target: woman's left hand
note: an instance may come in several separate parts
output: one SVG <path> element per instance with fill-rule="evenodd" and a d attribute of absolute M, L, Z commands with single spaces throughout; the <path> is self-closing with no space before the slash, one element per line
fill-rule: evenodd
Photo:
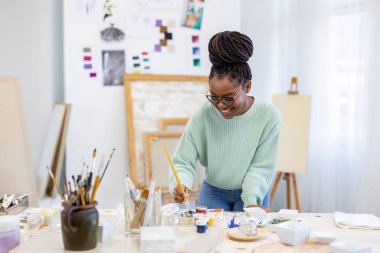
<path fill-rule="evenodd" d="M 255 205 L 252 205 L 248 206 L 248 208 L 255 207 L 259 207 L 265 210 L 265 212 L 272 212 L 271 209 L 261 205 L 259 206 Z"/>

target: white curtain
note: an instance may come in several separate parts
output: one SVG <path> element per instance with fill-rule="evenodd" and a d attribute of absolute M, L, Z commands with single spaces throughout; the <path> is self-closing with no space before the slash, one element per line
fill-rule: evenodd
<path fill-rule="evenodd" d="M 312 95 L 312 103 L 309 158 L 309 166 L 306 174 L 297 176 L 300 203 L 302 212 L 331 212 L 335 211 L 373 213 L 380 216 L 380 90 L 380 28 L 380 0 L 284 0 L 278 1 L 276 15 L 277 66 L 280 86 L 275 92 L 287 92 L 291 75 L 299 76 L 300 93 Z M 285 202 L 276 201 L 275 206 L 285 208 Z"/>

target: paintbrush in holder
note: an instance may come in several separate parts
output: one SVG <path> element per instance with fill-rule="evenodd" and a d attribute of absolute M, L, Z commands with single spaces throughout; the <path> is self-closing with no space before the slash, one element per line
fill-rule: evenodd
<path fill-rule="evenodd" d="M 106 165 L 103 170 L 103 162 L 95 172 L 96 162 L 96 149 L 94 149 L 92 155 L 92 163 L 91 170 L 84 162 L 81 174 L 71 176 L 72 182 L 64 178 L 64 189 L 62 190 L 49 167 L 47 166 L 48 172 L 62 199 L 62 205 L 64 208 L 61 214 L 62 236 L 64 244 L 64 248 L 67 250 L 72 250 L 76 251 L 81 250 L 89 250 L 96 247 L 98 238 L 99 214 L 96 208 L 97 203 L 96 199 L 96 195 L 103 177 L 107 169 L 115 149 L 114 148 Z"/>

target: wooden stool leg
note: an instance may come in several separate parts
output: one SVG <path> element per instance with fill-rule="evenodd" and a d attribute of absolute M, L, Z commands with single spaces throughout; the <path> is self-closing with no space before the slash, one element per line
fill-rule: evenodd
<path fill-rule="evenodd" d="M 290 177 L 289 173 L 284 173 L 284 180 L 286 180 L 286 188 L 287 204 L 287 209 L 290 209 L 291 207 L 290 191 L 290 182 L 289 175 Z"/>
<path fill-rule="evenodd" d="M 297 188 L 296 177 L 295 173 L 291 173 L 293 184 L 294 192 L 296 207 L 296 209 L 300 211 L 299 201 L 298 196 L 298 192 Z"/>
<path fill-rule="evenodd" d="M 270 207 L 272 204 L 272 202 L 277 188 L 279 181 L 281 178 L 282 172 L 277 172 L 277 174 L 273 188 L 270 195 Z"/>

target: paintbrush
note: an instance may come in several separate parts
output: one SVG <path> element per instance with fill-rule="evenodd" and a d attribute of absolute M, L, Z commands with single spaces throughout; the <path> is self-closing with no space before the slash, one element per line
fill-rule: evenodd
<path fill-rule="evenodd" d="M 60 188 L 51 170 L 49 167 L 50 166 L 46 166 L 47 169 L 50 176 L 53 181 L 53 182 L 56 187 L 58 192 L 61 197 L 61 198 L 64 202 L 66 200 L 65 197 Z"/>
<path fill-rule="evenodd" d="M 93 203 L 95 201 L 95 197 L 97 190 L 99 186 L 100 180 L 100 171 L 103 166 L 104 162 L 104 155 L 102 155 L 101 163 L 100 163 L 95 179 L 91 195 L 90 202 L 91 203 Z"/>
<path fill-rule="evenodd" d="M 179 177 L 177 173 L 174 165 L 167 149 L 165 145 L 163 145 L 163 147 L 165 151 L 167 158 L 170 164 L 174 175 L 176 179 L 177 183 L 179 187 L 185 196 L 185 194 L 186 194 Z M 184 196 L 184 201 L 188 209 L 190 215 L 191 214 L 192 214 L 190 205 L 188 200 L 187 197 Z"/>
<path fill-rule="evenodd" d="M 107 169 L 110 162 L 114 153 L 115 149 L 114 147 L 113 150 L 109 158 L 109 160 L 108 160 L 105 168 L 100 179 L 100 183 L 101 182 Z"/>
<path fill-rule="evenodd" d="M 96 176 L 94 184 L 93 189 L 91 196 L 90 202 L 93 203 L 95 200 L 96 193 L 103 178 L 107 169 L 111 159 L 112 159 L 113 154 L 115 150 L 115 148 L 114 148 L 111 154 L 103 172 L 101 178 L 100 175 L 100 169 L 99 167 L 98 175 Z"/>

